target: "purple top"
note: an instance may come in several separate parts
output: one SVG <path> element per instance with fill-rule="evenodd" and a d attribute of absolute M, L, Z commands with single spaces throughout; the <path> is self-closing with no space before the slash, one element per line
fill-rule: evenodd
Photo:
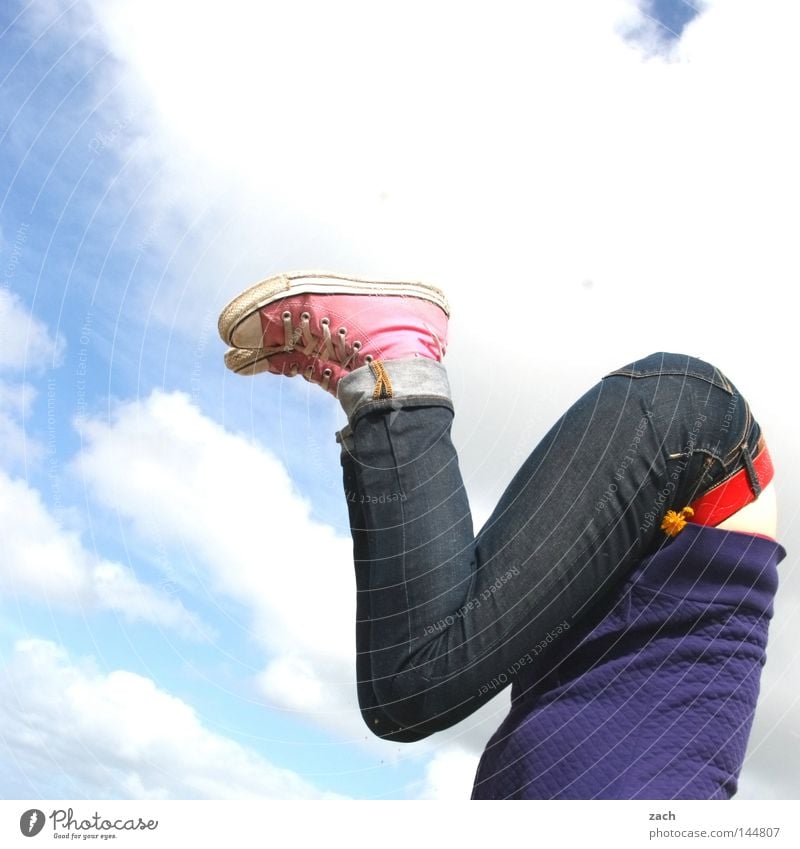
<path fill-rule="evenodd" d="M 512 682 L 510 713 L 490 740 L 478 766 L 472 799 L 727 799 L 735 793 L 756 704 L 777 583 L 777 564 L 787 555 L 782 545 L 765 537 L 691 524 L 639 564 L 617 592 L 612 608 L 602 619 L 565 630 L 541 650 L 553 654 L 545 674 L 536 681 L 531 665 L 523 666 Z"/>

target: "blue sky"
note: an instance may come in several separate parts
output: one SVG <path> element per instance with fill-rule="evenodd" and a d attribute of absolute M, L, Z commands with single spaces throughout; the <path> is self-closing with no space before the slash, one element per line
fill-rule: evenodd
<path fill-rule="evenodd" d="M 685 28 L 702 10 L 702 0 L 676 0 L 650 0 L 650 2 L 643 4 L 642 9 L 644 13 L 651 16 L 661 27 L 665 37 L 669 40 L 680 38 Z"/>
<path fill-rule="evenodd" d="M 785 39 L 791 3 L 767 2 L 757 21 L 738 4 L 635 3 L 545 4 L 533 22 L 508 5 L 486 20 L 476 9 L 452 14 L 412 2 L 392 18 L 360 3 L 341 3 L 335 15 L 322 4 L 227 4 L 225 15 L 181 4 L 44 0 L 29 6 L 7 3 L 0 14 L 0 339 L 0 650 L 3 672 L 0 796 L 13 798 L 246 797 L 465 798 L 482 747 L 507 710 L 507 693 L 451 731 L 410 747 L 371 739 L 357 712 L 354 684 L 354 583 L 334 432 L 344 421 L 333 400 L 301 381 L 242 380 L 225 372 L 215 322 L 232 294 L 271 272 L 312 267 L 429 279 L 446 289 L 454 306 L 450 368 L 459 411 L 456 435 L 477 528 L 531 446 L 567 404 L 606 369 L 655 349 L 683 349 L 726 365 L 775 434 L 772 443 L 788 471 L 797 461 L 789 419 L 798 405 L 769 364 L 793 353 L 781 287 L 797 280 L 796 211 L 786 214 L 785 199 L 797 187 L 796 136 L 780 103 L 797 61 Z M 776 754 L 799 746 L 797 697 L 783 685 L 798 658 L 790 637 L 800 595 L 789 543 L 786 578 L 742 795 L 792 798 L 800 788 Z M 519 373 L 486 369 L 486 298 L 508 313 L 503 361 L 519 363 L 535 392 L 519 394 Z M 730 330 L 758 298 L 774 318 L 755 359 Z M 784 533 L 796 537 L 790 474 L 785 474 Z M 743 42 L 758 61 L 745 73 L 737 53 Z"/>

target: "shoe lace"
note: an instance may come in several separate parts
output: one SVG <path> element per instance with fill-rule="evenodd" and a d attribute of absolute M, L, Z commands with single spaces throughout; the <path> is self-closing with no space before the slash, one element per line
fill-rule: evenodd
<path fill-rule="evenodd" d="M 347 336 L 347 328 L 341 326 L 335 334 L 331 332 L 329 317 L 320 318 L 320 331 L 317 335 L 311 330 L 310 315 L 307 311 L 300 314 L 300 324 L 295 325 L 290 311 L 286 310 L 281 315 L 284 334 L 284 344 L 263 349 L 267 355 L 282 353 L 298 352 L 311 358 L 312 362 L 303 370 L 303 376 L 307 381 L 320 384 L 327 391 L 332 375 L 332 368 L 326 367 L 322 371 L 320 380 L 316 380 L 314 374 L 315 364 L 319 362 L 332 361 L 344 369 L 352 370 L 356 365 L 363 343 L 359 340 L 348 341 Z M 300 363 L 291 363 L 287 375 L 293 377 L 300 373 Z M 365 354 L 362 359 L 367 365 L 373 361 L 372 355 Z"/>

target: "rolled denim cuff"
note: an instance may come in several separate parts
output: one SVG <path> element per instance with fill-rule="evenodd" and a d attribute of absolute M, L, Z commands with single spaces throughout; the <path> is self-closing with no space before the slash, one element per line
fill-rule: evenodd
<path fill-rule="evenodd" d="M 339 381 L 337 396 L 352 427 L 357 414 L 367 409 L 389 407 L 393 409 L 424 404 L 438 404 L 452 408 L 452 398 L 446 369 L 440 362 L 424 357 L 380 361 L 391 382 L 391 393 L 375 398 L 376 376 L 369 364 L 358 368 Z"/>

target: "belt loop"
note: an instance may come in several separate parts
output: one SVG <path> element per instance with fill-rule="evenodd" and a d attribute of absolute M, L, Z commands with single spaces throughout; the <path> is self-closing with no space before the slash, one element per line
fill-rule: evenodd
<path fill-rule="evenodd" d="M 754 466 L 748 444 L 744 442 L 741 447 L 742 456 L 753 491 L 756 498 L 761 494 L 762 488 L 759 478 Z"/>
<path fill-rule="evenodd" d="M 354 447 L 353 434 L 351 426 L 347 423 L 340 431 L 336 431 L 335 434 L 336 443 L 342 446 L 340 453 L 342 457 L 346 454 L 352 455 Z"/>

